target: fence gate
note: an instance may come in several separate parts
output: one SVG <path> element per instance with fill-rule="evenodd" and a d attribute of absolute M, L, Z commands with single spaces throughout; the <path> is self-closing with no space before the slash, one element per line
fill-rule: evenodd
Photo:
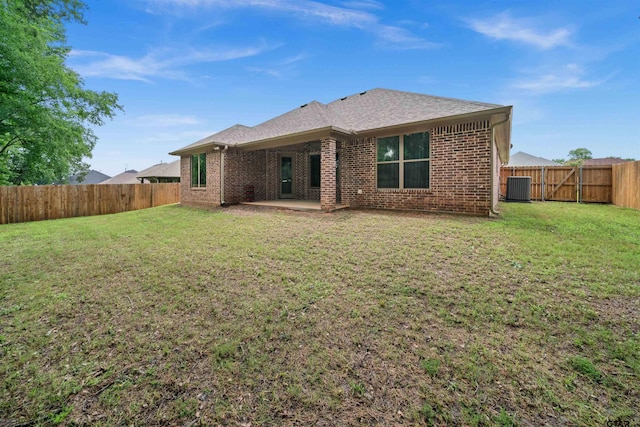
<path fill-rule="evenodd" d="M 603 166 L 585 166 L 581 167 L 567 166 L 510 167 L 506 166 L 501 168 L 500 179 L 500 188 L 501 196 L 506 196 L 506 184 L 508 176 L 531 176 L 531 199 L 535 200 L 612 203 L 612 165 Z"/>

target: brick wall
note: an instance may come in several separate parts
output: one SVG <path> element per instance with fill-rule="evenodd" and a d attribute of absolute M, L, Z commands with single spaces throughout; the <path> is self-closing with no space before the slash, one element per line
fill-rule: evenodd
<path fill-rule="evenodd" d="M 314 188 L 310 187 L 311 178 L 310 173 L 310 155 L 320 155 L 320 149 L 314 146 L 314 148 L 305 153 L 301 160 L 304 163 L 302 168 L 303 178 L 302 187 L 304 190 L 301 195 L 303 200 L 309 200 L 320 201 L 320 188 L 316 187 Z"/>
<path fill-rule="evenodd" d="M 429 189 L 376 189 L 376 141 L 374 137 L 358 139 L 344 145 L 341 160 L 341 183 L 342 201 L 351 207 L 440 211 L 485 215 L 489 213 L 491 189 L 491 175 L 490 158 L 492 151 L 490 146 L 491 134 L 488 121 L 474 122 L 423 129 L 431 133 L 431 176 Z"/>
<path fill-rule="evenodd" d="M 321 159 L 321 190 L 320 201 L 322 209 L 328 211 L 335 209 L 336 205 L 336 189 L 337 185 L 336 180 L 336 140 L 332 139 L 326 139 L 321 141 L 322 152 Z"/>
<path fill-rule="evenodd" d="M 452 212 L 485 215 L 489 213 L 492 192 L 498 192 L 499 159 L 496 150 L 491 150 L 491 132 L 487 120 L 429 128 L 431 145 L 430 189 L 406 189 L 400 190 L 376 188 L 376 138 L 372 137 L 337 143 L 335 148 L 340 154 L 340 175 L 336 193 L 338 200 L 352 208 L 376 208 Z M 225 152 L 225 203 L 239 203 L 245 199 L 244 185 L 255 185 L 255 200 L 274 200 L 279 198 L 279 159 L 281 155 L 292 155 L 294 162 L 294 198 L 301 200 L 320 200 L 320 189 L 309 187 L 310 173 L 309 154 L 319 154 L 319 146 L 310 148 L 303 143 L 295 146 L 246 152 L 231 148 Z M 190 183 L 191 156 L 184 156 L 181 160 L 181 200 L 183 204 L 194 205 L 218 206 L 220 202 L 220 151 L 210 150 L 207 154 L 207 185 L 205 189 L 191 188 Z M 492 171 L 495 175 L 494 187 L 490 187 Z M 490 163 L 491 154 L 495 160 L 493 172 Z"/>
<path fill-rule="evenodd" d="M 246 152 L 232 148 L 224 152 L 225 178 L 224 195 L 225 203 L 232 204 L 241 202 L 246 200 L 245 186 L 250 185 L 254 186 L 254 195 L 256 201 L 265 200 L 267 188 L 265 184 L 266 168 L 266 151 L 262 150 Z"/>
<path fill-rule="evenodd" d="M 225 160 L 225 179 L 224 198 L 226 203 L 232 204 L 244 201 L 246 197 L 244 187 L 248 185 L 253 185 L 255 190 L 255 201 L 279 199 L 280 181 L 280 156 L 286 155 L 293 157 L 293 172 L 294 180 L 293 185 L 294 199 L 303 200 L 320 200 L 320 188 L 310 188 L 310 171 L 309 154 L 320 154 L 313 150 L 307 149 L 304 144 L 300 144 L 279 149 L 274 149 L 250 151 L 242 151 L 235 148 L 231 148 L 224 152 Z"/>
<path fill-rule="evenodd" d="M 206 160 L 207 178 L 206 187 L 202 188 L 191 188 L 191 156 L 182 156 L 180 161 L 181 175 L 180 189 L 181 193 L 180 200 L 183 205 L 212 207 L 220 205 L 220 175 L 219 171 L 220 163 L 220 152 L 212 149 L 206 152 Z"/>
<path fill-rule="evenodd" d="M 277 151 L 268 150 L 266 153 L 266 164 L 265 168 L 266 170 L 265 183 L 264 181 L 266 196 L 266 200 L 275 200 L 279 198 L 279 160 Z"/>

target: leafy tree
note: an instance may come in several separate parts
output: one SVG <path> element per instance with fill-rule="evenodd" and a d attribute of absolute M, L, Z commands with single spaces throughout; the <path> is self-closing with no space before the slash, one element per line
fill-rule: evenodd
<path fill-rule="evenodd" d="M 585 148 L 577 148 L 569 151 L 569 158 L 567 164 L 575 166 L 579 166 L 583 164 L 584 160 L 591 159 L 592 155 L 591 151 Z"/>
<path fill-rule="evenodd" d="M 565 160 L 563 159 L 552 159 L 552 161 L 561 165 L 565 163 Z"/>
<path fill-rule="evenodd" d="M 84 88 L 84 83 L 78 74 L 64 64 L 70 50 L 66 45 L 66 33 L 63 23 L 72 21 L 84 24 L 83 12 L 86 6 L 79 0 L 0 0 L 0 184 L 27 184 L 60 182 L 70 175 L 88 171 L 88 165 L 82 160 L 89 157 L 97 139 L 90 127 L 102 125 L 104 119 L 113 117 L 116 111 L 123 109 L 117 102 L 117 95 L 113 93 L 95 92 Z"/>

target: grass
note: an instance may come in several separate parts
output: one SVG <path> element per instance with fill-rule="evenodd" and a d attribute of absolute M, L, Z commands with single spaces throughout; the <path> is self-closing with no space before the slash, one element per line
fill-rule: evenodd
<path fill-rule="evenodd" d="M 559 425 L 600 426 L 614 421 L 640 424 L 640 320 L 640 212 L 611 206 L 552 203 L 504 204 L 501 219 L 341 210 L 333 214 L 309 214 L 233 207 L 213 212 L 174 206 L 103 216 L 1 226 L 0 316 L 0 424 L 59 425 L 399 425 Z"/>

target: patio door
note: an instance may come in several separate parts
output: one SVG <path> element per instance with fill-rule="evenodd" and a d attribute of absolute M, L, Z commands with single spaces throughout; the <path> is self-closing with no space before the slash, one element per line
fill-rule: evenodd
<path fill-rule="evenodd" d="M 280 183 L 279 194 L 279 198 L 286 199 L 290 199 L 294 198 L 293 189 L 293 157 L 289 155 L 280 155 L 279 167 Z"/>

